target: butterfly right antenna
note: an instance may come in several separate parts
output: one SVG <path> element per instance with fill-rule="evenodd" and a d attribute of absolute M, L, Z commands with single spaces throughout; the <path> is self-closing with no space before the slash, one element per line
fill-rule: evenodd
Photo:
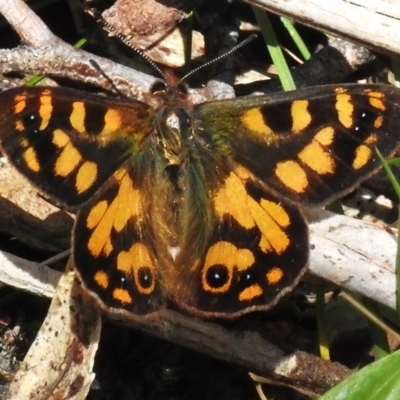
<path fill-rule="evenodd" d="M 181 78 L 180 81 L 181 82 L 183 81 L 200 70 L 225 58 L 233 53 L 242 47 L 246 45 L 252 41 L 257 38 L 257 34 L 251 34 L 251 35 L 228 51 L 205 63 L 194 69 Z"/>

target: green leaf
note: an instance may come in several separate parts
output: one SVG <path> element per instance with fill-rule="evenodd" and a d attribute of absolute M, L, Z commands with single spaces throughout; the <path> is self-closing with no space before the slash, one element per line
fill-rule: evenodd
<path fill-rule="evenodd" d="M 358 372 L 350 376 L 345 380 L 333 388 L 319 399 L 321 400 L 398 400 L 400 392 L 400 381 L 399 377 L 400 363 L 400 350 L 381 359 L 367 366 Z"/>

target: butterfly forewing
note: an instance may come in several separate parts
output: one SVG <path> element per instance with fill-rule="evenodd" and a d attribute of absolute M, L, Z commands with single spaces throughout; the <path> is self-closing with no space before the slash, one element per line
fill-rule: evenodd
<path fill-rule="evenodd" d="M 400 98 L 398 90 L 386 85 L 348 85 L 346 86 L 325 86 L 274 95 L 270 97 L 258 97 L 243 99 L 239 110 L 234 100 L 199 105 L 195 111 L 198 132 L 213 144 L 217 151 L 229 155 L 277 192 L 293 201 L 308 204 L 324 204 L 350 191 L 355 185 L 369 176 L 381 166 L 376 156 L 375 147 L 386 157 L 394 153 L 399 146 L 398 117 L 400 113 Z"/>
<path fill-rule="evenodd" d="M 18 170 L 26 176 L 49 196 L 68 206 L 77 206 L 87 201 L 104 183 L 126 159 L 138 153 L 142 142 L 153 130 L 152 119 L 153 109 L 144 103 L 133 101 L 116 101 L 73 90 L 57 88 L 38 88 L 17 88 L 2 93 L 0 97 L 1 150 L 7 154 Z"/>

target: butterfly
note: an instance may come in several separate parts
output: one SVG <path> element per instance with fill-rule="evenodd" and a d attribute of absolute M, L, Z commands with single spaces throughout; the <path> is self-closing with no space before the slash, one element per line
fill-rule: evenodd
<path fill-rule="evenodd" d="M 362 85 L 358 84 L 323 86 L 264 96 L 205 102 L 198 105 L 191 104 L 186 87 L 159 82 L 154 85 L 147 103 L 127 98 L 106 97 L 65 88 L 44 87 L 16 88 L 0 93 L 0 147 L 15 167 L 43 192 L 60 204 L 77 212 L 72 241 L 73 259 L 82 284 L 104 310 L 134 318 L 153 315 L 171 305 L 197 317 L 231 319 L 252 311 L 269 309 L 297 284 L 306 269 L 309 256 L 309 235 L 302 208 L 324 205 L 348 192 L 379 169 L 375 147 L 388 157 L 399 149 L 400 91 L 387 85 Z"/>

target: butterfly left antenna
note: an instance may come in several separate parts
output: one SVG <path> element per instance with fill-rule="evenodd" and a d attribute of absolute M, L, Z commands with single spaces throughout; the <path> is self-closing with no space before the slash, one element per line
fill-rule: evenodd
<path fill-rule="evenodd" d="M 106 29 L 106 30 L 119 39 L 126 45 L 134 51 L 139 55 L 150 65 L 158 72 L 161 77 L 165 80 L 167 79 L 165 74 L 155 63 L 155 62 L 142 51 L 133 45 L 129 42 L 128 37 L 119 32 L 112 26 L 106 21 L 97 9 L 87 9 L 86 11 L 95 19 L 97 23 L 102 24 Z"/>

